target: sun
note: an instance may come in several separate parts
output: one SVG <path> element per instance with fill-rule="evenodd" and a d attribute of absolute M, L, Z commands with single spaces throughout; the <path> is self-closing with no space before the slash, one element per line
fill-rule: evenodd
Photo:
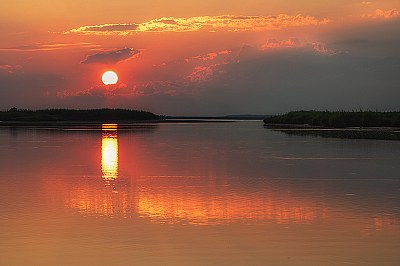
<path fill-rule="evenodd" d="M 118 78 L 117 74 L 113 71 L 107 71 L 103 73 L 102 77 L 102 81 L 105 85 L 109 85 L 116 84 L 118 80 Z"/>

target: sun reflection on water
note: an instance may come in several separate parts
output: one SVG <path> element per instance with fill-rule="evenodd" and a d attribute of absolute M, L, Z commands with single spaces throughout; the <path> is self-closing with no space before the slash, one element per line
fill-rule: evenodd
<path fill-rule="evenodd" d="M 117 128 L 117 124 L 102 124 L 102 153 L 101 162 L 102 174 L 102 178 L 106 180 L 114 180 L 118 178 L 118 147 Z"/>
<path fill-rule="evenodd" d="M 101 156 L 101 174 L 99 167 L 99 158 L 95 159 L 96 174 L 91 178 L 78 178 L 71 183 L 67 172 L 64 179 L 46 179 L 46 188 L 50 195 L 49 199 L 57 204 L 61 202 L 68 208 L 76 210 L 85 215 L 95 215 L 111 217 L 134 217 L 144 219 L 153 223 L 166 224 L 218 225 L 229 224 L 276 224 L 280 225 L 321 224 L 328 222 L 336 224 L 351 224 L 357 218 L 350 207 L 342 207 L 335 202 L 340 202 L 345 206 L 341 199 L 333 198 L 327 201 L 325 191 L 329 187 L 324 183 L 316 184 L 311 194 L 300 186 L 296 189 L 295 183 L 283 181 L 260 181 L 256 187 L 246 183 L 239 183 L 229 178 L 224 169 L 209 165 L 206 159 L 200 159 L 199 164 L 209 168 L 204 175 L 190 175 L 190 173 L 198 171 L 197 164 L 182 164 L 176 161 L 174 156 L 159 156 L 156 150 L 150 145 L 143 145 L 141 138 L 130 138 L 128 143 L 125 134 L 120 134 L 121 148 L 125 151 L 119 162 L 118 131 L 118 124 L 103 124 L 102 129 Z M 378 212 L 365 218 L 364 223 L 365 231 L 398 230 L 399 223 L 397 217 Z M 265 179 L 274 178 L 273 174 L 265 173 Z"/>

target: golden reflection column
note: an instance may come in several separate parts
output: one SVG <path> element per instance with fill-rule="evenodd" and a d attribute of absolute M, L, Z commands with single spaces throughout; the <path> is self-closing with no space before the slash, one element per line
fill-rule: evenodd
<path fill-rule="evenodd" d="M 102 175 L 103 180 L 114 180 L 118 178 L 118 143 L 117 128 L 117 124 L 102 124 L 102 157 L 101 161 Z"/>

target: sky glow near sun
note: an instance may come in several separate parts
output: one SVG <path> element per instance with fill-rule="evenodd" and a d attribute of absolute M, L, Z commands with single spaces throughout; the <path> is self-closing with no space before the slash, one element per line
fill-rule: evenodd
<path fill-rule="evenodd" d="M 400 48 L 400 4 L 395 0 L 372 1 L 341 0 L 337 1 L 269 1 L 250 0 L 245 3 L 238 1 L 220 1 L 186 2 L 167 0 L 154 6 L 153 2 L 137 3 L 121 0 L 118 7 L 104 1 L 89 0 L 80 6 L 62 0 L 35 2 L 35 8 L 31 8 L 31 1 L 24 0 L 17 3 L 4 3 L 0 12 L 2 35 L 0 47 L 0 108 L 5 109 L 16 106 L 22 108 L 125 108 L 142 109 L 168 115 L 223 115 L 233 113 L 252 113 L 267 114 L 298 109 L 367 109 L 396 110 L 400 99 L 399 82 Z M 119 81 L 114 77 L 99 80 L 105 69 L 113 69 L 124 79 Z"/>

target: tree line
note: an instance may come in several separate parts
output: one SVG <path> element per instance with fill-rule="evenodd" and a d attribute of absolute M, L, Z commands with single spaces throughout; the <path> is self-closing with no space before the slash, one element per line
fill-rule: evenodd
<path fill-rule="evenodd" d="M 264 123 L 269 124 L 307 124 L 311 126 L 330 127 L 334 128 L 351 127 L 400 127 L 400 112 L 389 112 L 367 111 L 350 111 L 352 112 L 344 111 L 317 111 L 314 110 L 310 111 L 294 111 L 281 115 L 272 116 L 264 119 Z"/>
<path fill-rule="evenodd" d="M 0 121 L 83 121 L 105 122 L 110 121 L 128 121 L 159 120 L 160 116 L 150 112 L 127 109 L 90 109 L 86 110 L 64 109 L 55 109 L 33 110 L 12 108 L 7 111 L 0 111 Z"/>

